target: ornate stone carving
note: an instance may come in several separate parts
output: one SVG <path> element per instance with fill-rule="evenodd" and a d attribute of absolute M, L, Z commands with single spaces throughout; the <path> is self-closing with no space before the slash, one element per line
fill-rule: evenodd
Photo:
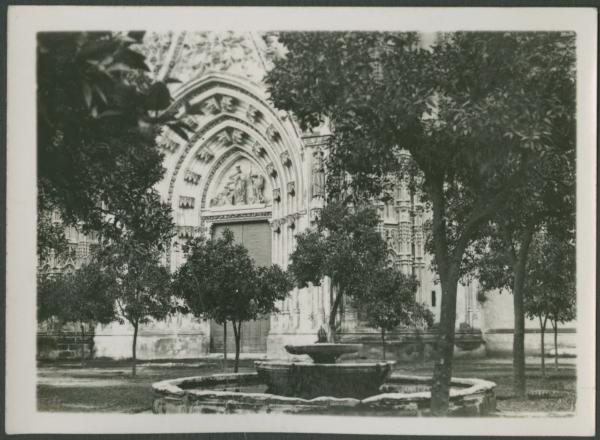
<path fill-rule="evenodd" d="M 200 162 L 207 163 L 211 162 L 214 158 L 215 157 L 211 150 L 207 148 L 202 148 L 196 155 L 196 157 Z"/>
<path fill-rule="evenodd" d="M 316 224 L 318 221 L 320 217 L 322 209 L 320 208 L 314 208 L 310 210 L 310 223 L 312 224 Z"/>
<path fill-rule="evenodd" d="M 228 147 L 235 145 L 242 145 L 245 141 L 245 133 L 240 130 L 233 128 L 223 130 L 216 135 L 218 142 L 222 144 L 223 146 Z"/>
<path fill-rule="evenodd" d="M 289 168 L 292 164 L 292 162 L 288 150 L 284 150 L 280 155 L 281 162 L 287 167 Z"/>
<path fill-rule="evenodd" d="M 195 237 L 198 236 L 199 232 L 200 232 L 200 228 L 193 226 L 182 225 L 178 225 L 177 228 L 177 236 L 182 239 L 190 239 Z"/>
<path fill-rule="evenodd" d="M 169 151 L 167 152 L 173 153 L 178 149 L 179 145 L 177 142 L 165 136 L 163 136 L 158 142 L 159 147 L 164 150 Z"/>
<path fill-rule="evenodd" d="M 210 207 L 217 207 L 229 205 L 233 206 L 258 204 L 266 202 L 265 193 L 266 180 L 264 176 L 253 171 L 251 167 L 248 171 L 244 171 L 241 164 L 237 164 L 226 179 L 221 191 L 215 197 L 210 200 Z"/>
<path fill-rule="evenodd" d="M 221 107 L 222 110 L 228 112 L 232 112 L 234 111 L 236 106 L 237 106 L 237 100 L 234 98 L 230 96 L 222 96 L 220 101 Z"/>
<path fill-rule="evenodd" d="M 269 221 L 270 224 L 273 231 L 274 232 L 278 234 L 281 232 L 281 226 L 286 223 L 286 219 L 284 218 L 280 218 L 282 219 L 274 219 Z"/>
<path fill-rule="evenodd" d="M 303 142 L 306 147 L 318 147 L 327 146 L 332 139 L 332 135 L 309 135 L 302 137 Z"/>
<path fill-rule="evenodd" d="M 277 131 L 273 125 L 269 125 L 266 130 L 266 134 L 269 139 L 275 142 L 281 139 L 281 134 Z"/>
<path fill-rule="evenodd" d="M 221 107 L 219 102 L 217 99 L 217 97 L 213 96 L 205 101 L 204 106 L 204 107 L 209 113 L 213 114 L 217 114 L 221 112 Z"/>
<path fill-rule="evenodd" d="M 276 202 L 280 202 L 281 200 L 281 189 L 279 188 L 277 188 L 273 190 L 273 200 Z"/>
<path fill-rule="evenodd" d="M 324 155 L 322 150 L 319 148 L 313 152 L 313 163 L 312 168 L 311 183 L 312 197 L 323 197 L 325 190 L 325 178 Z"/>
<path fill-rule="evenodd" d="M 179 207 L 183 209 L 193 209 L 195 204 L 195 198 L 190 196 L 180 196 L 179 199 Z"/>
<path fill-rule="evenodd" d="M 254 155 L 258 157 L 263 157 L 266 153 L 265 149 L 262 147 L 258 141 L 257 141 L 252 145 L 251 150 Z"/>
<path fill-rule="evenodd" d="M 222 112 L 234 112 L 238 104 L 238 101 L 234 97 L 226 95 L 216 95 L 207 99 L 204 103 L 204 110 L 214 115 L 218 114 Z"/>
<path fill-rule="evenodd" d="M 185 181 L 194 185 L 198 185 L 199 182 L 201 178 L 201 175 L 194 172 L 190 170 L 186 170 L 184 176 L 184 181 Z"/>
<path fill-rule="evenodd" d="M 189 126 L 193 131 L 197 130 L 200 126 L 195 116 L 191 115 L 188 115 L 183 118 L 183 122 Z"/>
<path fill-rule="evenodd" d="M 272 178 L 276 178 L 277 176 L 277 171 L 274 166 L 272 162 L 271 162 L 266 165 L 266 169 L 269 174 Z"/>
<path fill-rule="evenodd" d="M 295 196 L 296 192 L 295 182 L 293 181 L 291 181 L 287 183 L 287 191 L 288 195 L 293 196 L 291 197 Z"/>
<path fill-rule="evenodd" d="M 291 214 L 286 217 L 286 222 L 288 226 L 288 229 L 294 230 L 296 227 L 296 223 L 299 218 L 300 217 L 296 214 Z"/>
<path fill-rule="evenodd" d="M 262 120 L 263 116 L 262 112 L 261 112 L 253 106 L 249 104 L 246 114 L 247 118 L 254 123 L 258 123 Z"/>

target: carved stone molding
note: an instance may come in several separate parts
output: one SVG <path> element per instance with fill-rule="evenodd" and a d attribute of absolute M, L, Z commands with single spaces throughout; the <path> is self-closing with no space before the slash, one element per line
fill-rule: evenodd
<path fill-rule="evenodd" d="M 288 150 L 284 150 L 280 155 L 281 162 L 287 167 L 289 168 L 292 164 L 292 162 Z"/>
<path fill-rule="evenodd" d="M 269 125 L 266 130 L 266 134 L 269 139 L 275 142 L 276 142 L 281 139 L 281 135 L 280 134 L 275 128 L 273 125 Z"/>
<path fill-rule="evenodd" d="M 287 183 L 287 191 L 288 195 L 293 196 L 291 197 L 295 196 L 296 192 L 295 182 L 293 181 L 291 181 Z"/>
<path fill-rule="evenodd" d="M 167 152 L 174 153 L 179 147 L 179 143 L 169 138 L 162 138 L 158 143 L 159 147 L 164 150 L 169 151 Z"/>
<path fill-rule="evenodd" d="M 238 104 L 237 100 L 233 97 L 225 95 L 222 95 L 220 100 L 221 108 L 224 111 L 229 112 L 233 112 Z"/>
<path fill-rule="evenodd" d="M 234 112 L 238 104 L 237 99 L 231 96 L 225 95 L 216 95 L 209 98 L 204 101 L 203 106 L 204 110 L 214 115 L 218 114 L 222 112 Z"/>
<path fill-rule="evenodd" d="M 199 182 L 201 178 L 201 175 L 194 172 L 190 170 L 186 170 L 185 173 L 184 177 L 184 181 L 185 181 L 194 185 L 198 185 Z"/>
<path fill-rule="evenodd" d="M 217 114 L 221 112 L 221 107 L 219 102 L 216 96 L 207 99 L 204 103 L 204 107 L 209 113 L 213 114 Z"/>
<path fill-rule="evenodd" d="M 220 144 L 226 147 L 237 145 L 243 145 L 245 142 L 246 134 L 240 130 L 233 128 L 228 128 L 219 132 L 216 136 L 217 139 Z"/>
<path fill-rule="evenodd" d="M 296 220 L 295 216 L 291 215 L 289 216 L 288 217 L 288 222 L 287 220 L 288 229 L 293 230 L 296 228 Z"/>
<path fill-rule="evenodd" d="M 254 211 L 256 212 L 238 213 L 206 214 L 201 218 L 205 222 L 209 222 L 212 224 L 222 222 L 230 222 L 243 221 L 250 218 L 255 219 L 266 219 L 268 220 L 271 216 L 271 211 Z"/>
<path fill-rule="evenodd" d="M 265 143 L 269 141 L 264 136 L 264 134 L 259 131 L 251 124 L 244 120 L 228 114 L 224 114 L 217 117 L 196 131 L 184 147 L 184 151 L 179 156 L 176 163 L 169 183 L 168 196 L 168 200 L 170 203 L 173 199 L 173 195 L 176 179 L 179 171 L 182 166 L 184 161 L 188 154 L 201 138 L 213 128 L 227 121 L 231 121 L 245 126 L 250 134 L 251 132 L 253 137 L 263 140 Z M 202 151 L 207 148 L 204 144 L 199 151 Z M 207 181 L 211 181 L 210 177 Z"/>
<path fill-rule="evenodd" d="M 247 110 L 246 115 L 248 119 L 255 123 L 258 123 L 263 119 L 264 115 L 257 109 L 253 106 L 249 105 Z"/>
<path fill-rule="evenodd" d="M 278 202 L 282 201 L 281 200 L 281 190 L 280 188 L 277 188 L 273 189 L 273 201 Z"/>
<path fill-rule="evenodd" d="M 310 210 L 310 223 L 312 224 L 316 224 L 318 221 L 320 217 L 322 209 L 320 208 L 314 208 Z"/>
<path fill-rule="evenodd" d="M 192 115 L 188 115 L 183 118 L 183 122 L 188 125 L 191 129 L 195 131 L 196 130 L 200 127 L 200 125 L 196 117 Z"/>
<path fill-rule="evenodd" d="M 258 141 L 257 141 L 252 144 L 251 150 L 254 155 L 258 157 L 262 157 L 267 154 L 266 153 L 265 149 L 262 147 Z"/>
<path fill-rule="evenodd" d="M 271 227 L 273 231 L 273 232 L 278 234 L 281 233 L 281 227 L 286 223 L 286 219 L 285 218 L 282 218 L 278 219 L 273 219 L 269 221 Z"/>
<path fill-rule="evenodd" d="M 179 207 L 183 209 L 193 209 L 195 205 L 195 198 L 190 196 L 180 196 L 179 199 Z"/>
<path fill-rule="evenodd" d="M 178 225 L 176 229 L 177 231 L 177 236 L 181 239 L 190 239 L 196 237 L 200 234 L 201 230 L 199 227 L 193 226 L 182 225 Z"/>
<path fill-rule="evenodd" d="M 203 163 L 207 163 L 211 162 L 214 158 L 215 157 L 211 150 L 207 149 L 209 148 L 204 148 L 199 151 L 196 155 L 196 157 L 199 161 Z"/>
<path fill-rule="evenodd" d="M 277 176 L 277 171 L 274 166 L 272 162 L 271 162 L 266 165 L 266 169 L 268 173 L 272 178 L 276 178 Z"/>
<path fill-rule="evenodd" d="M 302 138 L 303 142 L 306 147 L 314 147 L 312 148 L 326 146 L 331 142 L 332 135 L 310 135 L 308 136 L 303 136 Z"/>

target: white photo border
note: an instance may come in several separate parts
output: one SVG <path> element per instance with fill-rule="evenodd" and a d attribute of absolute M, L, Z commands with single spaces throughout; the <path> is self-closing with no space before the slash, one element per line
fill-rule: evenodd
<path fill-rule="evenodd" d="M 5 398 L 5 428 L 8 433 L 134 433 L 237 432 L 280 432 L 429 435 L 573 435 L 586 436 L 595 435 L 595 364 L 596 182 L 597 10 L 590 8 L 437 8 L 415 7 L 194 7 L 64 6 L 8 6 L 7 129 L 6 379 Z M 145 415 L 62 413 L 43 413 L 36 410 L 36 203 L 36 33 L 43 31 L 70 31 L 112 30 L 314 30 L 479 31 L 575 31 L 577 35 L 577 347 L 577 406 L 575 416 L 567 418 L 412 418 L 327 416 L 247 415 Z"/>

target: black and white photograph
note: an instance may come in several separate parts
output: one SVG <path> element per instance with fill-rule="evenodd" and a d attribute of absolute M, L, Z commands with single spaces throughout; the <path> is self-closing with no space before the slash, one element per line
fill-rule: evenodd
<path fill-rule="evenodd" d="M 291 431 L 377 434 L 594 435 L 596 143 L 596 11 L 591 9 L 339 8 L 335 17 L 318 8 L 32 7 L 9 7 L 7 211 L 7 427 L 18 433 Z"/>

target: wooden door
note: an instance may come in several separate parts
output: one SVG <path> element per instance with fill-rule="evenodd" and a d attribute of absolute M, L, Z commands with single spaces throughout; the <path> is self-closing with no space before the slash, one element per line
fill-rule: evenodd
<path fill-rule="evenodd" d="M 224 224 L 215 225 L 213 234 L 214 238 L 220 236 L 226 228 L 230 229 L 234 234 L 235 241 L 244 245 L 248 250 L 256 265 L 262 266 L 271 265 L 271 230 L 268 222 L 263 221 L 251 222 Z M 251 353 L 266 352 L 266 343 L 271 321 L 267 316 L 256 320 L 243 323 L 241 329 L 241 352 Z M 211 320 L 210 331 L 210 346 L 211 352 L 223 352 L 223 326 Z M 228 322 L 227 333 L 227 347 L 229 352 L 235 352 L 235 340 L 232 325 Z"/>

